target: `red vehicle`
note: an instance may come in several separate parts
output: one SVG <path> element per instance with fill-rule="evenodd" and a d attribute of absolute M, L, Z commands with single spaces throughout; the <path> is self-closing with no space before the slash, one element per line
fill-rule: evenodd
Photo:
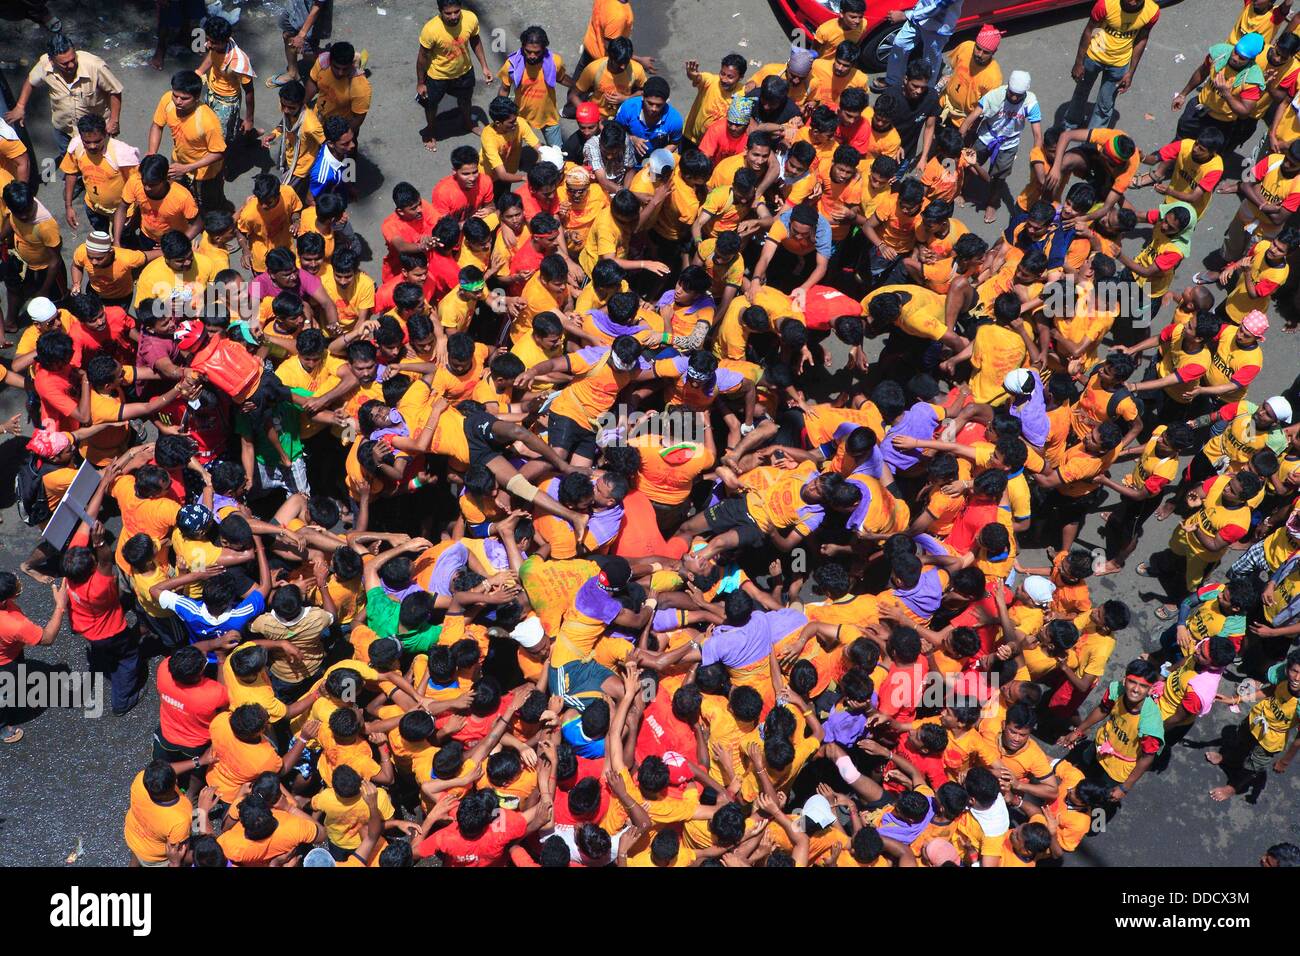
<path fill-rule="evenodd" d="M 905 10 L 914 5 L 915 0 L 867 0 L 866 21 L 869 30 L 864 39 L 860 67 L 870 72 L 882 71 L 901 24 L 888 22 L 887 15 L 893 9 Z M 997 23 L 1026 15 L 1081 4 L 1092 0 L 965 0 L 961 16 L 957 26 L 958 31 L 988 22 Z M 838 15 L 839 0 L 775 0 L 778 6 L 794 26 L 810 37 L 822 23 Z"/>

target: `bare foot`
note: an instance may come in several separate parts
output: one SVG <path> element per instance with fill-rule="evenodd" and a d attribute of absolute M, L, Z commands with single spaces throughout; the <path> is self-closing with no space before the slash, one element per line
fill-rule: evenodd
<path fill-rule="evenodd" d="M 437 152 L 437 143 L 436 139 L 431 138 L 424 140 L 423 144 L 426 149 L 432 152 Z"/>
<path fill-rule="evenodd" d="M 1223 785 L 1210 790 L 1209 793 L 1213 800 L 1220 802 L 1226 801 L 1235 795 L 1235 791 L 1231 786 Z"/>
<path fill-rule="evenodd" d="M 1222 762 L 1223 758 L 1221 752 L 1208 751 L 1205 755 L 1206 762 L 1212 765 L 1219 766 Z"/>
<path fill-rule="evenodd" d="M 155 53 L 148 63 L 153 70 L 161 72 L 163 70 L 164 60 L 164 55 L 163 50 Z"/>
<path fill-rule="evenodd" d="M 1175 506 L 1172 501 L 1162 504 L 1155 513 L 1155 517 L 1160 521 L 1166 520 L 1173 514 Z"/>

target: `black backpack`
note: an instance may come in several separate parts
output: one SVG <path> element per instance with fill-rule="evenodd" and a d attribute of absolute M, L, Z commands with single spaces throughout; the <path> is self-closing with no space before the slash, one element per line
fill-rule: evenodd
<path fill-rule="evenodd" d="M 52 515 L 48 503 L 42 478 L 59 467 L 59 466 L 29 453 L 18 468 L 15 479 L 15 501 L 19 515 L 26 524 L 33 527 L 43 527 Z"/>

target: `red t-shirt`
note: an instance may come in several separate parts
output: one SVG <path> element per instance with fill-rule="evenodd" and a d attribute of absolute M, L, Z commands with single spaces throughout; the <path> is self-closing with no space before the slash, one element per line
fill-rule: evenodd
<path fill-rule="evenodd" d="M 129 337 L 130 330 L 134 328 L 134 321 L 122 308 L 115 306 L 105 306 L 106 328 L 100 331 L 92 331 L 78 321 L 72 322 L 69 332 L 75 346 L 88 356 L 98 353 L 107 354 L 123 364 L 131 364 L 135 357 L 136 347 Z"/>
<path fill-rule="evenodd" d="M 943 754 L 925 754 L 911 747 L 910 733 L 902 739 L 896 750 L 897 754 L 909 762 L 921 772 L 929 786 L 935 790 L 948 781 Z M 893 792 L 902 792 L 903 785 L 892 780 L 884 784 L 884 789 Z"/>
<path fill-rule="evenodd" d="M 165 660 L 159 664 L 156 681 L 160 699 L 159 718 L 161 735 L 169 743 L 186 747 L 204 746 L 211 741 L 209 726 L 215 715 L 229 705 L 228 693 L 220 682 L 203 676 L 196 686 L 180 686 L 170 673 L 169 662 Z"/>
<path fill-rule="evenodd" d="M 375 295 L 375 305 L 372 314 L 379 316 L 391 310 L 394 306 L 393 295 L 396 287 L 405 280 L 400 272 L 378 288 Z M 425 300 L 436 306 L 437 301 L 436 284 L 432 277 L 427 277 L 422 287 Z"/>
<path fill-rule="evenodd" d="M 560 203 L 558 192 L 552 194 L 549 199 L 534 194 L 526 182 L 518 193 L 523 204 L 524 213 L 527 220 L 531 220 L 534 216 L 541 212 L 545 212 L 552 215 L 558 215 Z"/>
<path fill-rule="evenodd" d="M 453 289 L 458 287 L 460 266 L 458 261 L 455 257 L 437 252 L 431 252 L 428 259 L 429 280 L 433 287 L 433 294 L 436 298 L 430 300 L 436 302 Z"/>
<path fill-rule="evenodd" d="M 401 272 L 399 254 L 392 244 L 395 239 L 407 244 L 416 244 L 431 234 L 437 218 L 430 203 L 421 201 L 421 215 L 412 220 L 401 219 L 396 212 L 389 214 L 381 223 L 381 232 L 387 244 L 387 251 L 382 264 L 381 282 L 385 281 Z"/>
<path fill-rule="evenodd" d="M 716 164 L 721 160 L 744 152 L 748 136 L 748 128 L 738 137 L 730 136 L 727 122 L 724 116 L 709 126 L 700 143 L 699 149 Z"/>
<path fill-rule="evenodd" d="M 70 629 L 90 641 L 98 641 L 113 637 L 125 630 L 127 623 L 120 601 L 119 589 L 115 575 L 101 573 L 97 568 L 86 581 L 79 584 L 69 584 L 70 605 Z"/>
<path fill-rule="evenodd" d="M 434 223 L 446 216 L 453 216 L 462 224 L 472 217 L 477 210 L 492 203 L 494 192 L 491 178 L 486 175 L 479 175 L 474 192 L 466 192 L 454 175 L 447 175 L 436 184 L 431 194 L 431 204 Z"/>
<path fill-rule="evenodd" d="M 695 755 L 695 735 L 691 726 L 678 718 L 672 713 L 671 700 L 672 696 L 666 688 L 661 688 L 646 710 L 638 734 L 635 752 L 638 763 L 652 755 L 660 757 L 668 767 L 671 785 L 679 786 L 692 779 L 693 773 L 685 761 Z"/>
<path fill-rule="evenodd" d="M 958 554 L 966 553 L 972 549 L 978 534 L 986 525 L 997 521 L 997 504 L 986 502 L 974 503 L 968 502 L 954 521 L 953 526 L 944 542 Z"/>
<path fill-rule="evenodd" d="M 914 720 L 923 689 L 923 680 L 928 667 L 926 658 L 921 657 L 913 665 L 905 666 L 893 665 L 877 690 L 879 712 L 901 724 L 908 724 Z"/>
<path fill-rule="evenodd" d="M 589 822 L 598 824 L 605 816 L 608 811 L 612 795 L 603 776 L 603 761 L 594 761 L 578 758 L 579 770 L 569 782 L 557 782 L 557 792 L 554 807 L 555 824 L 577 827 Z M 569 809 L 568 792 L 587 776 L 598 780 L 600 791 L 600 800 L 596 811 L 588 817 L 578 818 Z"/>
<path fill-rule="evenodd" d="M 37 365 L 33 369 L 33 381 L 35 390 L 39 398 L 42 420 L 48 419 L 54 421 L 56 430 L 73 431 L 79 427 L 79 422 L 73 417 L 78 409 L 80 394 L 80 383 L 72 381 L 72 365 L 58 372 L 46 370 Z"/>
<path fill-rule="evenodd" d="M 24 647 L 38 645 L 43 635 L 43 629 L 29 620 L 21 610 L 10 600 L 0 602 L 0 665 L 6 665 L 22 659 Z"/>
<path fill-rule="evenodd" d="M 437 853 L 442 853 L 448 866 L 461 867 L 484 867 L 500 865 L 509 844 L 525 835 L 528 826 L 522 813 L 510 810 L 500 810 L 483 834 L 473 839 L 467 839 L 461 834 L 457 825 L 453 824 L 427 837 L 419 846 L 419 856 L 427 857 Z"/>

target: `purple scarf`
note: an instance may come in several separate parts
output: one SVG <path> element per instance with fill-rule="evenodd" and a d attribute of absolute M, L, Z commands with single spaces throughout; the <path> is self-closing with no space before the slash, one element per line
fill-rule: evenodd
<path fill-rule="evenodd" d="M 927 568 L 922 572 L 916 586 L 906 589 L 895 589 L 893 593 L 900 601 L 919 616 L 927 619 L 937 611 L 940 605 L 943 591 L 939 578 L 939 572 L 933 568 Z"/>
<path fill-rule="evenodd" d="M 527 65 L 521 48 L 510 55 L 507 60 L 512 85 L 517 86 L 521 83 Z M 554 58 L 549 49 L 544 54 L 541 65 L 543 78 L 549 88 L 554 89 L 556 85 L 557 71 Z"/>
<path fill-rule="evenodd" d="M 643 324 L 631 325 L 622 325 L 613 321 L 603 309 L 591 309 L 586 313 L 592 318 L 594 327 L 605 335 L 616 338 L 621 335 L 633 335 L 638 332 L 646 330 L 648 327 Z"/>

